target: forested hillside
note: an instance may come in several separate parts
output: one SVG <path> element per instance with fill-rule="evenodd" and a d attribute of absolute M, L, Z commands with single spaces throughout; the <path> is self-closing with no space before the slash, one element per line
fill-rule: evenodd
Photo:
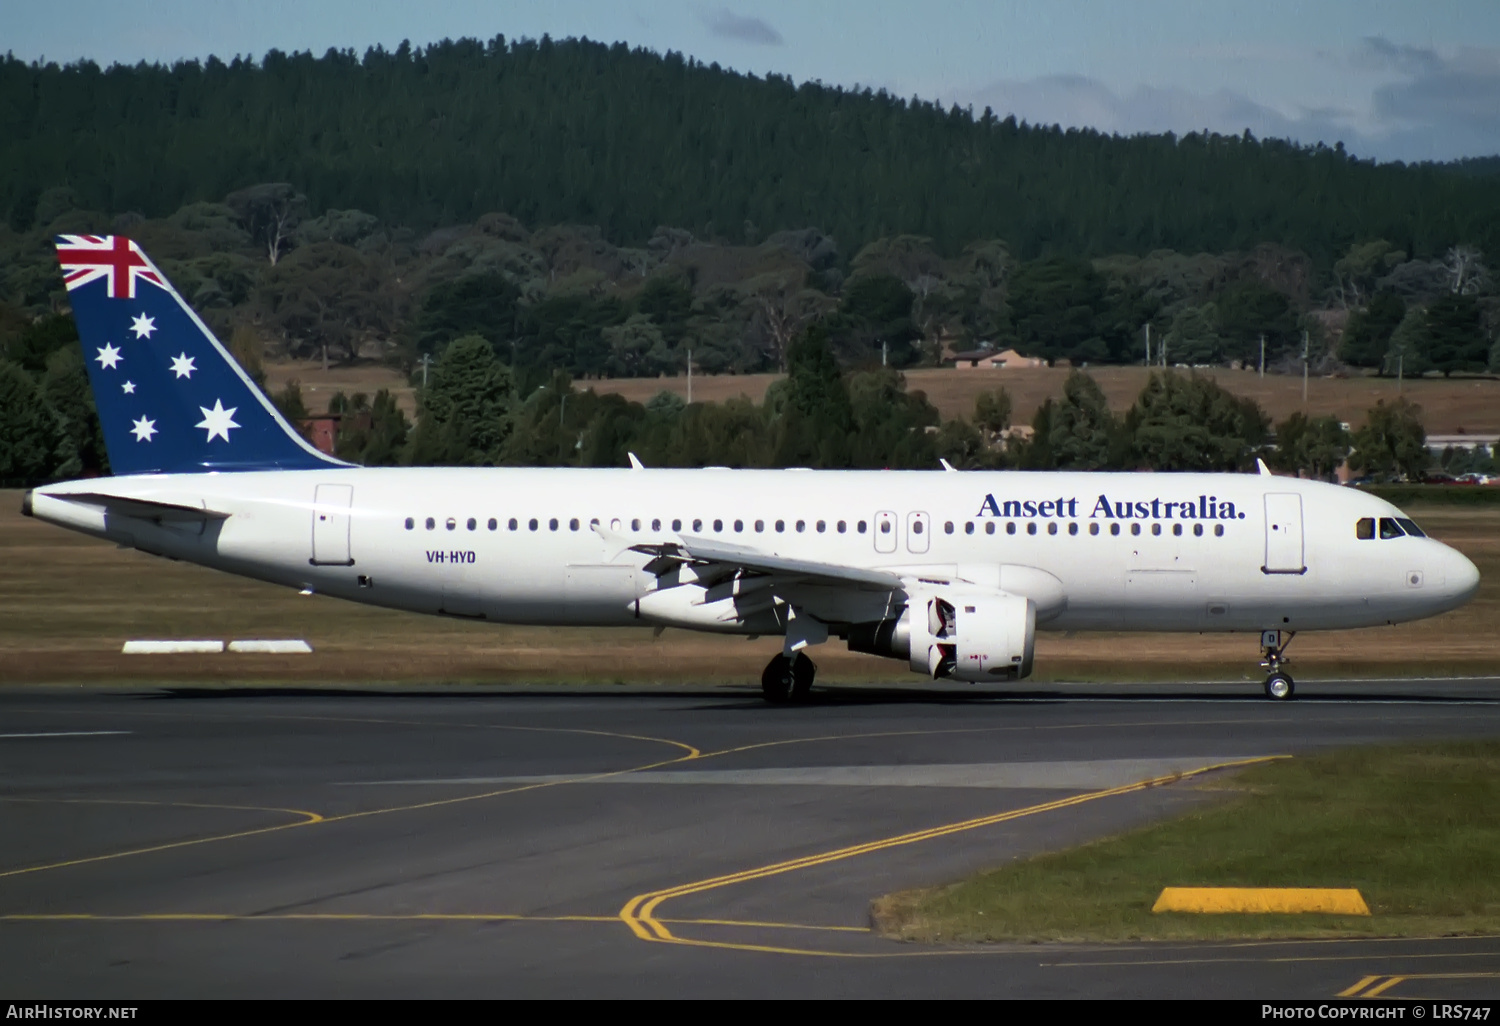
<path fill-rule="evenodd" d="M 1500 242 L 1500 179 L 1489 160 L 1420 167 L 1363 164 L 1334 149 L 1207 136 L 1119 138 L 1033 127 L 890 97 L 732 74 L 679 57 L 576 41 L 496 41 L 396 50 L 123 68 L 33 66 L 0 59 L 0 400 L 0 480 L 20 483 L 104 468 L 105 456 L 51 240 L 62 233 L 124 234 L 137 241 L 253 373 L 265 359 L 384 360 L 423 383 L 414 427 L 387 395 L 338 397 L 341 453 L 362 462 L 621 464 L 627 446 L 664 465 L 931 466 L 939 454 L 962 466 L 1221 468 L 1249 466 L 1260 452 L 1322 477 L 1348 453 L 1348 433 L 1327 418 L 1282 425 L 1272 452 L 1265 415 L 1194 377 L 1161 376 L 1124 421 L 1114 418 L 1087 375 L 1038 415 L 1028 439 L 1002 439 L 1010 402 L 993 394 L 969 418 L 943 423 L 921 393 L 907 394 L 897 368 L 940 364 L 958 350 L 1013 347 L 1052 364 L 1265 365 L 1269 373 L 1482 374 L 1500 370 L 1500 292 L 1484 251 Z M 632 404 L 575 386 L 586 378 L 679 375 L 690 365 L 699 373 L 791 372 L 764 404 Z M 1370 472 L 1410 478 L 1425 460 L 1416 413 L 1402 409 L 1404 450 Z M 276 397 L 294 417 L 306 412 L 294 388 Z"/>
<path fill-rule="evenodd" d="M 755 244 L 776 231 L 816 226 L 852 253 L 879 236 L 926 235 L 948 257 L 976 239 L 1003 238 L 1019 258 L 1051 253 L 1090 257 L 1116 252 L 1245 250 L 1268 241 L 1303 251 L 1325 270 L 1355 240 L 1381 237 L 1412 256 L 1432 258 L 1459 239 L 1493 252 L 1500 240 L 1500 193 L 1490 175 L 1434 166 L 1371 165 L 1334 150 L 1212 135 L 1118 137 L 1035 126 L 887 95 L 736 74 L 681 57 L 578 40 L 509 42 L 501 37 L 387 51 L 268 54 L 263 61 L 188 61 L 165 67 L 34 66 L 6 57 L 0 68 L 0 209 L 18 231 L 31 227 L 46 189 L 69 186 L 85 208 L 157 216 L 264 181 L 287 181 L 307 196 L 311 209 L 356 208 L 419 231 L 503 210 L 527 225 L 596 224 L 613 244 L 642 246 L 663 223 L 718 241 Z"/>

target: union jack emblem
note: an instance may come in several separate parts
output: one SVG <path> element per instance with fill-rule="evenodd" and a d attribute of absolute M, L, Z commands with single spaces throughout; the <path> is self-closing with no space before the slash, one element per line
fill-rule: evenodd
<path fill-rule="evenodd" d="M 137 245 L 123 236 L 84 236 L 64 235 L 58 237 L 56 245 L 66 287 L 70 291 L 102 277 L 107 278 L 108 297 L 135 299 L 137 279 L 143 279 L 166 290 L 167 285 L 160 275 L 149 263 Z"/>

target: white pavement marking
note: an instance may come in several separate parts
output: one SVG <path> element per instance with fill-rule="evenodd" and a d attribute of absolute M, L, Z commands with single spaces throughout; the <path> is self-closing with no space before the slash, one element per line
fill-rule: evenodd
<path fill-rule="evenodd" d="M 1182 773 L 1208 765 L 1258 757 L 1244 754 L 1232 756 L 1213 755 L 1175 758 L 1045 762 L 761 768 L 733 770 L 661 770 L 619 774 L 588 781 L 588 774 L 568 774 L 392 780 L 348 782 L 342 786 L 419 785 L 479 785 L 545 783 L 584 780 L 589 783 L 628 784 L 790 785 L 877 787 L 924 787 L 1085 790 L 1114 787 L 1140 780 Z"/>
<path fill-rule="evenodd" d="M 310 654 L 313 650 L 307 641 L 300 639 L 264 639 L 262 640 L 235 640 L 228 643 L 227 648 L 229 652 L 240 653 L 279 654 Z"/>
<path fill-rule="evenodd" d="M 125 642 L 122 648 L 122 654 L 171 654 L 194 653 L 221 653 L 225 647 L 222 640 L 132 640 Z"/>
<path fill-rule="evenodd" d="M 39 738 L 126 735 L 134 732 L 119 730 L 107 730 L 103 731 L 69 731 L 47 732 L 15 733 L 0 734 L 0 739 Z"/>

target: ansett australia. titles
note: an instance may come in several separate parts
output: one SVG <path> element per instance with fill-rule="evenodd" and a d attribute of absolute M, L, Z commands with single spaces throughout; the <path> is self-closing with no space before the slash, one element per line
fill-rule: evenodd
<path fill-rule="evenodd" d="M 1194 499 L 1162 499 L 1113 501 L 1100 493 L 1087 518 L 1132 519 L 1167 519 L 1226 520 L 1245 519 L 1246 514 L 1237 510 L 1232 501 L 1201 495 Z M 1078 498 L 999 500 L 992 494 L 986 494 L 976 517 L 1032 518 L 1078 518 Z"/>

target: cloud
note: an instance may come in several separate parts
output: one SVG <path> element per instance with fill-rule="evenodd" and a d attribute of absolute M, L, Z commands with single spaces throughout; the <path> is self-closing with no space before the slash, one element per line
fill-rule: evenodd
<path fill-rule="evenodd" d="M 711 33 L 717 36 L 758 45 L 777 46 L 785 45 L 783 37 L 775 28 L 760 18 L 737 15 L 725 7 L 715 12 L 702 15 L 702 20 Z"/>
<path fill-rule="evenodd" d="M 1247 129 L 1260 138 L 1286 138 L 1305 144 L 1343 142 L 1352 153 L 1365 158 L 1408 161 L 1443 160 L 1500 153 L 1500 49 L 1467 47 L 1446 56 L 1431 48 L 1402 45 L 1381 37 L 1369 37 L 1347 54 L 1320 56 L 1374 76 L 1369 101 L 1358 109 L 1312 105 L 1280 110 L 1228 89 L 1205 94 L 1175 87 L 1140 86 L 1125 92 L 1115 91 L 1098 80 L 1079 75 L 1056 75 L 1027 80 L 1003 80 L 960 94 L 960 101 L 1035 123 L 1087 127 L 1118 134 L 1207 131 L 1236 135 Z"/>

